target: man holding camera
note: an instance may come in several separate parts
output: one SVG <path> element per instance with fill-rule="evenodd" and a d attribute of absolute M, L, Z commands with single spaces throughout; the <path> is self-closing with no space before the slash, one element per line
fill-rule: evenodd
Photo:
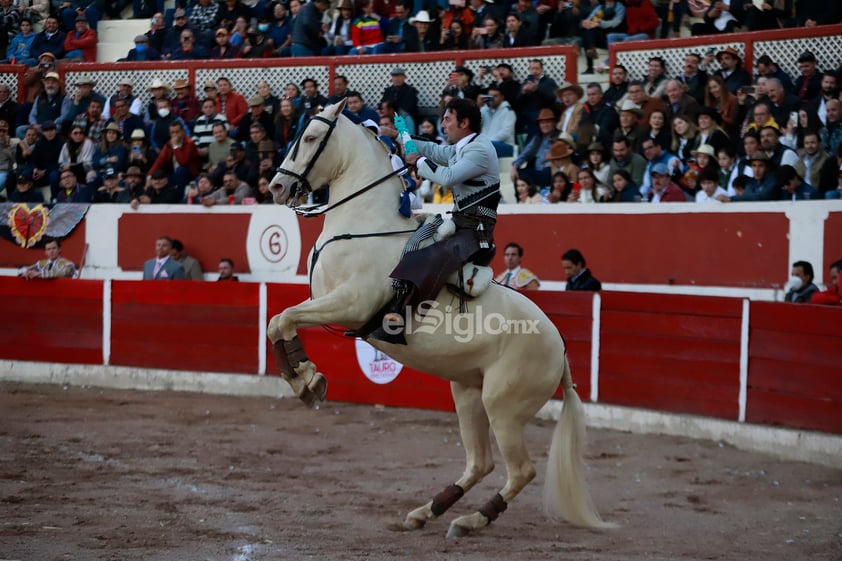
<path fill-rule="evenodd" d="M 512 157 L 514 153 L 515 135 L 515 127 L 517 115 L 496 84 L 492 84 L 488 89 L 487 94 L 479 95 L 478 102 L 482 118 L 482 134 L 490 139 L 496 151 L 498 157 Z"/>

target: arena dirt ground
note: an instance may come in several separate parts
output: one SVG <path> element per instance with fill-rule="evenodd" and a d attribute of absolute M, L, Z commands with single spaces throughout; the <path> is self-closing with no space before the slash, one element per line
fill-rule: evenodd
<path fill-rule="evenodd" d="M 540 475 L 493 525 L 480 533 L 458 540 L 445 539 L 448 521 L 483 504 L 503 482 L 501 466 L 444 516 L 418 532 L 396 531 L 405 514 L 456 479 L 464 465 L 454 414 L 334 403 L 313 412 L 294 400 L 8 384 L 0 386 L 0 559 L 30 561 L 371 560 L 666 560 L 839 561 L 842 557 L 842 470 L 780 460 L 711 442 L 664 436 L 641 436 L 606 430 L 590 430 L 587 454 L 590 486 L 603 517 L 622 527 L 597 533 L 545 518 L 540 509 L 540 493 L 552 423 L 538 420 L 528 425 L 527 438 Z"/>

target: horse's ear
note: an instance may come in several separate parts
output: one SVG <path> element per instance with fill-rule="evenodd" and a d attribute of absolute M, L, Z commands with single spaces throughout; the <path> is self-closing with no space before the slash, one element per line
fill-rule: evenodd
<path fill-rule="evenodd" d="M 342 112 L 345 108 L 347 103 L 347 97 L 334 104 L 327 107 L 325 111 L 328 111 L 331 118 L 337 118 Z"/>

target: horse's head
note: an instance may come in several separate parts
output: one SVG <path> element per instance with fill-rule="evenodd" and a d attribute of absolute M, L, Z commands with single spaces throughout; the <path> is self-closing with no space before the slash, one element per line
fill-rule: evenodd
<path fill-rule="evenodd" d="M 294 206 L 303 197 L 312 191 L 324 188 L 336 174 L 339 152 L 326 149 L 346 103 L 345 99 L 329 106 L 308 121 L 293 142 L 270 185 L 270 189 L 277 204 L 287 204 Z"/>

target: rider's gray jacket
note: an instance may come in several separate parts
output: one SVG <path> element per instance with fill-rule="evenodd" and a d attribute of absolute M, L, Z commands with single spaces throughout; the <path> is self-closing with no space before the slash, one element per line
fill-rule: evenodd
<path fill-rule="evenodd" d="M 452 189 L 454 196 L 454 209 L 463 210 L 498 192 L 500 179 L 499 164 L 494 146 L 485 135 L 472 133 L 453 145 L 442 146 L 432 142 L 419 140 L 415 141 L 419 151 L 422 156 L 416 163 L 419 176 Z"/>

